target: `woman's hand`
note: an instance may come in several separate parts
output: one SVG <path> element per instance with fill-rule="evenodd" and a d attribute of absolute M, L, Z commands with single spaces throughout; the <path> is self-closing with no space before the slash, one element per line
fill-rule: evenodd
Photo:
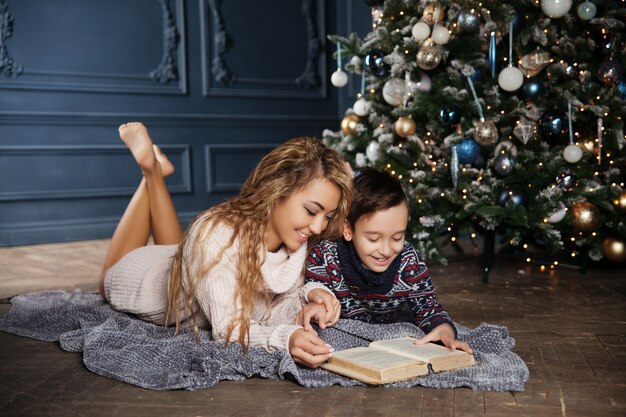
<path fill-rule="evenodd" d="M 339 319 L 341 311 L 340 302 L 334 295 L 327 291 L 320 288 L 317 288 L 309 291 L 307 297 L 309 302 L 324 306 L 326 313 L 326 319 L 324 322 L 318 321 L 320 328 L 324 329 L 325 327 L 334 325 Z"/>
<path fill-rule="evenodd" d="M 459 340 L 455 340 L 455 334 L 453 328 L 448 324 L 441 324 L 423 337 L 414 342 L 415 345 L 422 345 L 430 342 L 441 341 L 447 348 L 461 350 L 471 354 L 474 352 L 467 343 Z"/>
<path fill-rule="evenodd" d="M 327 360 L 335 350 L 323 340 L 317 336 L 317 332 L 310 330 L 299 329 L 293 332 L 289 340 L 289 352 L 295 362 L 299 363 L 312 368 L 316 368 Z"/>

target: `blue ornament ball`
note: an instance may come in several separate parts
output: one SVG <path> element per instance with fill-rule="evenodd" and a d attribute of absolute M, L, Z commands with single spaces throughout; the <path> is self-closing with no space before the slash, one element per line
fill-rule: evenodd
<path fill-rule="evenodd" d="M 538 97 L 542 94 L 544 90 L 544 86 L 542 81 L 538 78 L 530 78 L 525 81 L 522 87 L 522 93 L 525 97 L 529 99 L 533 99 Z"/>
<path fill-rule="evenodd" d="M 368 72 L 374 76 L 379 77 L 386 76 L 389 71 L 389 65 L 383 61 L 384 53 L 380 50 L 370 50 L 366 55 L 364 59 L 364 67 Z"/>
<path fill-rule="evenodd" d="M 451 105 L 440 109 L 439 114 L 439 118 L 442 126 L 449 128 L 456 126 L 459 122 L 461 118 L 461 112 L 459 108 L 455 105 Z"/>
<path fill-rule="evenodd" d="M 474 139 L 467 137 L 460 143 L 456 145 L 458 160 L 460 164 L 470 164 L 476 160 L 481 154 L 479 145 Z"/>
<path fill-rule="evenodd" d="M 511 19 L 512 19 L 513 28 L 514 32 L 518 32 L 524 25 L 524 18 L 523 14 L 517 11 L 514 11 L 514 12 Z"/>
<path fill-rule="evenodd" d="M 504 208 L 510 200 L 515 207 L 521 206 L 526 206 L 528 202 L 526 196 L 523 191 L 516 188 L 510 187 L 502 190 L 498 196 L 498 204 Z"/>
<path fill-rule="evenodd" d="M 619 93 L 621 97 L 621 98 L 626 100 L 626 78 L 622 78 L 618 83 L 616 87 L 616 88 Z"/>
<path fill-rule="evenodd" d="M 557 140 L 563 137 L 568 132 L 565 114 L 558 110 L 554 109 L 555 110 L 548 110 L 543 113 L 539 121 L 539 130 L 543 137 L 550 140 Z"/>
<path fill-rule="evenodd" d="M 477 12 L 466 9 L 462 9 L 459 13 L 458 18 L 458 25 L 460 32 L 464 33 L 468 33 L 476 31 L 480 26 L 480 17 Z"/>

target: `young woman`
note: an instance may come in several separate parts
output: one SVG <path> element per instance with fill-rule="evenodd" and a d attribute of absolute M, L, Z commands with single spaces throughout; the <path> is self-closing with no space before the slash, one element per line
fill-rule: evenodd
<path fill-rule="evenodd" d="M 297 362 L 314 367 L 328 359 L 333 349 L 319 338 L 308 322 L 314 318 L 322 326 L 333 324 L 339 318 L 339 302 L 322 284 L 303 284 L 303 268 L 308 246 L 323 238 L 339 234 L 352 197 L 352 183 L 341 156 L 314 138 L 297 138 L 280 145 L 263 158 L 247 179 L 238 195 L 201 213 L 183 236 L 164 177 L 173 172 L 173 166 L 154 144 L 142 123 L 127 123 L 119 127 L 120 136 L 129 148 L 142 171 L 143 177 L 113 236 L 100 279 L 101 294 L 115 308 L 155 323 L 192 327 L 196 333 L 201 326 L 210 325 L 214 340 L 240 343 L 243 347 L 258 346 L 269 350 L 287 350 Z M 151 232 L 156 245 L 146 246 Z"/>

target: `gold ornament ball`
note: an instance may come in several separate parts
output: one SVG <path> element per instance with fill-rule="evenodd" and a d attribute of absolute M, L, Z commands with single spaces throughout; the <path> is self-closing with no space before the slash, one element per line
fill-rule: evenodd
<path fill-rule="evenodd" d="M 621 212 L 626 212 L 626 191 L 624 191 L 614 200 L 614 204 L 615 204 L 617 210 Z"/>
<path fill-rule="evenodd" d="M 626 261 L 626 243 L 623 239 L 619 238 L 612 237 L 608 237 L 603 240 L 602 246 L 602 250 L 605 257 L 611 261 L 616 262 L 622 262 Z"/>
<path fill-rule="evenodd" d="M 425 7 L 422 20 L 428 24 L 432 26 L 435 22 L 435 17 L 438 23 L 444 20 L 445 14 L 444 7 L 438 6 L 434 3 L 430 3 Z"/>
<path fill-rule="evenodd" d="M 419 67 L 425 70 L 430 70 L 436 67 L 440 63 L 442 56 L 441 52 L 437 47 L 430 45 L 424 44 L 419 50 L 416 56 L 416 61 Z"/>
<path fill-rule="evenodd" d="M 571 210 L 572 218 L 572 226 L 576 231 L 583 232 L 587 232 L 595 230 L 599 224 L 600 216 L 600 212 L 596 206 L 589 202 L 581 202 L 574 204 Z"/>
<path fill-rule="evenodd" d="M 494 122 L 490 120 L 485 121 L 481 121 L 477 122 L 475 128 L 473 136 L 476 141 L 481 145 L 485 146 L 492 145 L 496 143 L 498 139 L 498 131 L 496 126 Z"/>
<path fill-rule="evenodd" d="M 360 121 L 359 117 L 357 115 L 352 114 L 348 115 L 347 115 L 342 119 L 341 124 L 341 129 L 344 134 L 349 135 L 354 134 L 356 131 L 357 125 Z"/>
<path fill-rule="evenodd" d="M 406 138 L 412 135 L 416 132 L 416 124 L 410 116 L 401 116 L 396 120 L 394 127 L 397 134 L 401 137 Z"/>

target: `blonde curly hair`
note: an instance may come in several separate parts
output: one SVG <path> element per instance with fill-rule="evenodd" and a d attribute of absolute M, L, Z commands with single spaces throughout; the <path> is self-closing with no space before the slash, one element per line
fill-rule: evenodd
<path fill-rule="evenodd" d="M 181 324 L 181 306 L 185 313 L 184 317 L 191 316 L 197 337 L 198 333 L 192 309 L 195 299 L 195 293 L 200 281 L 220 260 L 226 250 L 231 246 L 237 236 L 240 242 L 237 264 L 237 297 L 241 307 L 238 314 L 228 326 L 226 337 L 227 344 L 235 329 L 239 330 L 238 341 L 246 350 L 248 346 L 250 320 L 256 299 L 268 297 L 261 271 L 264 249 L 264 236 L 269 218 L 276 204 L 287 199 L 316 179 L 324 179 L 340 189 L 340 200 L 335 214 L 321 234 L 309 239 L 309 247 L 321 240 L 341 236 L 343 221 L 346 217 L 353 197 L 352 180 L 345 167 L 345 162 L 338 152 L 325 146 L 319 139 L 311 137 L 299 137 L 288 141 L 278 146 L 263 158 L 244 183 L 239 194 L 201 213 L 190 225 L 174 257 L 169 279 L 168 300 L 165 323 L 175 323 L 177 333 Z M 183 286 L 183 268 L 194 263 L 195 259 L 183 260 L 184 248 L 188 245 L 201 249 L 189 251 L 194 259 L 198 253 L 203 257 L 205 241 L 201 237 L 209 236 L 218 223 L 224 223 L 234 230 L 227 245 L 222 248 L 215 259 L 207 260 L 201 259 L 202 268 L 196 276 L 187 275 L 191 280 L 191 286 Z M 192 240 L 188 231 L 198 228 Z"/>

